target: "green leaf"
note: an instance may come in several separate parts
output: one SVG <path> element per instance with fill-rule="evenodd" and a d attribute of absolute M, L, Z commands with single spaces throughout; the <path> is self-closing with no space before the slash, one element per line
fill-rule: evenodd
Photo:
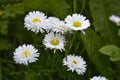
<path fill-rule="evenodd" d="M 62 19 L 65 18 L 68 13 L 68 9 L 69 7 L 67 3 L 66 4 L 65 0 L 33 0 L 35 1 L 31 0 L 24 0 L 23 2 L 18 4 L 10 5 L 6 7 L 5 8 L 6 12 L 12 13 L 11 12 L 15 14 L 22 14 L 26 11 L 33 11 L 34 9 L 34 11 L 38 10 L 43 12 L 47 12 L 45 14 L 47 13 L 51 15 L 53 15 Z"/>
<path fill-rule="evenodd" d="M 118 46 L 112 45 L 108 45 L 103 47 L 99 50 L 102 54 L 108 55 L 109 56 L 111 61 L 116 61 L 120 60 L 120 48 L 116 47 Z"/>
<path fill-rule="evenodd" d="M 117 34 L 117 28 L 119 28 L 114 25 L 113 24 L 109 19 L 109 15 L 110 17 L 113 13 L 114 14 L 120 15 L 120 11 L 119 13 L 120 8 L 119 6 L 120 0 L 112 0 L 112 3 L 111 0 L 90 0 L 89 4 L 91 12 L 93 19 L 93 24 L 95 29 L 100 35 L 103 39 L 102 40 L 107 44 L 114 44 L 120 46 L 120 44 L 118 44 L 120 40 L 120 38 Z"/>
<path fill-rule="evenodd" d="M 110 56 L 112 56 L 117 52 L 119 48 L 114 45 L 108 45 L 106 46 L 105 46 L 101 48 L 100 49 L 99 51 L 103 54 Z"/>
<path fill-rule="evenodd" d="M 113 78 L 114 76 L 113 72 L 114 73 L 112 70 L 111 64 L 108 58 L 101 54 L 100 55 L 99 48 L 101 48 L 103 45 L 103 43 L 100 38 L 96 33 L 96 32 L 90 29 L 87 29 L 86 31 L 86 35 L 83 35 L 82 33 L 81 37 L 86 50 L 89 57 L 95 65 L 97 70 L 103 75 L 104 75 L 110 78 L 110 80 L 111 80 L 115 79 Z"/>
<path fill-rule="evenodd" d="M 24 8 L 28 11 L 33 11 L 33 10 L 42 10 L 43 11 L 46 10 L 46 5 L 47 5 L 46 3 L 44 3 L 44 0 L 35 0 L 33 1 L 33 0 L 24 0 L 24 2 L 22 4 Z M 50 4 L 48 3 L 48 4 Z M 27 5 L 26 5 L 27 4 Z"/>
<path fill-rule="evenodd" d="M 120 60 L 120 55 L 115 57 L 110 57 L 111 62 L 112 61 L 116 61 Z"/>
<path fill-rule="evenodd" d="M 35 1 L 31 0 L 25 0 L 23 3 L 24 7 L 27 9 L 29 9 L 29 11 L 32 10 L 38 10 L 45 11 L 57 17 L 62 18 L 63 18 L 67 15 L 69 6 L 68 6 L 64 0 L 33 0 Z"/>
<path fill-rule="evenodd" d="M 48 2 L 45 2 L 49 4 L 47 4 L 48 6 L 47 7 L 49 11 L 50 9 L 50 13 L 51 12 L 57 17 L 61 18 L 65 18 L 68 13 L 68 8 L 70 7 L 66 4 L 65 0 L 45 0 Z"/>

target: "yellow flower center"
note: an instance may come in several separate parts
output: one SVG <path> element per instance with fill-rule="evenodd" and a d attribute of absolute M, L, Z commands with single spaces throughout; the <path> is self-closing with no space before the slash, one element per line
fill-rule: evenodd
<path fill-rule="evenodd" d="M 81 25 L 82 24 L 78 21 L 76 21 L 72 24 L 76 27 L 80 27 Z"/>
<path fill-rule="evenodd" d="M 59 44 L 59 40 L 57 39 L 52 39 L 51 42 L 52 45 L 58 45 Z"/>
<path fill-rule="evenodd" d="M 41 19 L 35 18 L 31 21 L 34 23 L 41 22 L 40 20 Z"/>
<path fill-rule="evenodd" d="M 78 64 L 78 61 L 74 60 L 71 62 L 74 64 Z"/>
<path fill-rule="evenodd" d="M 30 56 L 30 52 L 27 50 L 26 50 L 22 52 L 22 55 L 27 58 Z"/>
<path fill-rule="evenodd" d="M 3 13 L 3 10 L 0 10 L 0 17 Z"/>

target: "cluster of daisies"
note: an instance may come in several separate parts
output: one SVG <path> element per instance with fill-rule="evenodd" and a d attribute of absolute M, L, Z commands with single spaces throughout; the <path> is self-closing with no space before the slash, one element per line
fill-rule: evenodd
<path fill-rule="evenodd" d="M 65 44 L 66 43 L 64 34 L 68 32 L 72 32 L 73 30 L 78 31 L 78 30 L 85 34 L 84 29 L 88 29 L 86 28 L 90 27 L 90 23 L 88 19 L 86 19 L 86 17 L 80 14 L 76 14 L 68 15 L 65 19 L 64 21 L 59 19 L 60 18 L 54 17 L 48 17 L 42 12 L 36 11 L 32 11 L 34 12 L 29 12 L 26 16 L 24 20 L 24 27 L 28 29 L 26 30 L 30 30 L 36 33 L 36 34 L 40 32 L 40 33 L 47 32 L 43 40 L 43 44 L 46 48 L 53 49 L 54 54 L 57 51 L 55 50 L 60 50 L 61 52 L 65 50 L 64 46 Z M 24 44 L 20 46 L 14 51 L 14 58 L 15 62 L 21 64 L 28 65 L 28 63 L 36 62 L 37 61 L 40 54 L 36 48 L 33 45 L 29 44 Z M 77 74 L 82 75 L 86 72 L 86 63 L 81 56 L 74 55 L 68 54 L 63 60 L 63 65 L 67 66 L 68 68 L 68 72 L 70 69 L 73 73 L 73 71 L 77 72 Z M 92 78 L 89 79 L 92 80 L 108 80 L 104 77 L 100 76 L 96 76 Z"/>

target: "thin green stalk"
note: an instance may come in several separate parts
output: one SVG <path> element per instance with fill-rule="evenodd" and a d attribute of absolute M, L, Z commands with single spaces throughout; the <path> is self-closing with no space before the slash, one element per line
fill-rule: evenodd
<path fill-rule="evenodd" d="M 71 49 L 76 36 L 76 31 L 73 36 L 72 41 L 65 53 L 66 57 L 67 55 Z M 76 13 L 77 4 L 77 0 L 73 0 L 73 12 Z"/>
<path fill-rule="evenodd" d="M 67 56 L 72 47 L 77 34 L 76 30 L 75 32 L 72 33 L 74 33 L 70 44 L 68 48 L 65 53 L 66 57 Z"/>
<path fill-rule="evenodd" d="M 26 69 L 25 74 L 25 80 L 28 80 L 28 76 L 30 75 L 30 66 L 25 66 Z"/>
<path fill-rule="evenodd" d="M 85 50 L 85 48 L 83 48 L 79 55 L 81 55 Z"/>
<path fill-rule="evenodd" d="M 80 12 L 82 14 L 83 11 L 85 7 L 86 0 L 84 0 L 82 3 L 82 8 Z"/>
<path fill-rule="evenodd" d="M 77 4 L 77 0 L 73 0 L 73 8 L 75 14 L 76 12 Z"/>
<path fill-rule="evenodd" d="M 53 57 L 53 59 L 51 69 L 54 69 L 55 61 L 56 63 L 56 58 L 57 54 L 56 53 Z"/>
<path fill-rule="evenodd" d="M 0 62 L 0 79 L 1 80 L 2 80 L 2 67 L 1 66 L 2 66 Z"/>
<path fill-rule="evenodd" d="M 119 65 L 120 67 L 120 62 L 118 60 L 116 63 L 115 61 L 116 68 L 118 69 L 116 69 L 118 74 L 117 77 L 119 80 L 120 78 L 120 71 L 119 73 L 120 69 Z"/>
<path fill-rule="evenodd" d="M 72 74 L 73 73 L 70 73 L 68 79 L 69 80 L 71 80 Z"/>

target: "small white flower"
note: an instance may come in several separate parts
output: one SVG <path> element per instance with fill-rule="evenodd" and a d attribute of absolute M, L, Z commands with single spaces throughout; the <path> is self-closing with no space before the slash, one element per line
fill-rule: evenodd
<path fill-rule="evenodd" d="M 58 23 L 60 21 L 59 18 L 55 17 L 48 17 L 48 19 L 46 21 L 46 27 L 44 29 L 48 32 L 54 29 L 56 25 L 56 23 Z"/>
<path fill-rule="evenodd" d="M 24 25 L 26 26 L 23 26 L 29 30 L 34 31 L 32 32 L 38 33 L 40 31 L 42 34 L 44 32 L 43 27 L 44 29 L 46 17 L 44 13 L 37 11 L 32 11 L 34 12 L 29 12 L 28 15 L 27 14 L 24 20 Z"/>
<path fill-rule="evenodd" d="M 89 79 L 92 80 L 109 80 L 104 77 L 100 76 L 99 76 L 95 76 L 92 78 Z"/>
<path fill-rule="evenodd" d="M 64 41 L 64 36 L 58 33 L 51 32 L 47 34 L 46 34 L 44 39 L 43 42 L 43 43 L 46 47 L 47 48 L 54 49 L 54 54 L 57 48 L 58 49 L 62 52 L 62 50 L 66 50 L 64 48 L 65 39 Z"/>
<path fill-rule="evenodd" d="M 57 23 L 56 21 L 55 28 L 53 28 L 54 33 L 55 32 L 58 32 L 63 34 L 67 32 L 67 31 L 71 31 L 70 30 L 68 27 L 67 28 L 64 21 L 58 21 Z"/>
<path fill-rule="evenodd" d="M 65 18 L 66 26 L 72 29 L 73 30 L 82 30 L 80 31 L 84 32 L 82 31 L 90 26 L 90 23 L 88 19 L 85 19 L 87 18 L 80 14 L 74 14 L 72 15 L 73 16 L 69 15 Z"/>
<path fill-rule="evenodd" d="M 28 63 L 37 62 L 35 61 L 39 59 L 36 58 L 40 56 L 38 55 L 41 54 L 37 52 L 39 51 L 33 47 L 35 46 L 29 45 L 22 44 L 24 45 L 20 46 L 17 48 L 16 49 L 14 53 L 14 59 L 16 62 L 16 63 L 28 65 Z"/>
<path fill-rule="evenodd" d="M 48 17 L 48 19 L 46 21 L 46 28 L 44 29 L 48 32 L 51 31 L 55 32 L 59 32 L 63 34 L 68 31 L 70 31 L 70 29 L 69 28 L 65 26 L 65 22 L 60 20 L 59 18 L 55 17 Z"/>
<path fill-rule="evenodd" d="M 69 55 L 63 59 L 63 65 L 66 65 L 68 67 L 68 71 L 71 70 L 73 71 L 71 72 L 75 71 L 78 73 L 76 74 L 83 75 L 85 73 L 86 69 L 86 63 L 81 56 Z"/>
<path fill-rule="evenodd" d="M 115 23 L 116 23 L 117 26 L 120 26 L 120 17 L 113 15 L 112 15 L 108 18 Z"/>

